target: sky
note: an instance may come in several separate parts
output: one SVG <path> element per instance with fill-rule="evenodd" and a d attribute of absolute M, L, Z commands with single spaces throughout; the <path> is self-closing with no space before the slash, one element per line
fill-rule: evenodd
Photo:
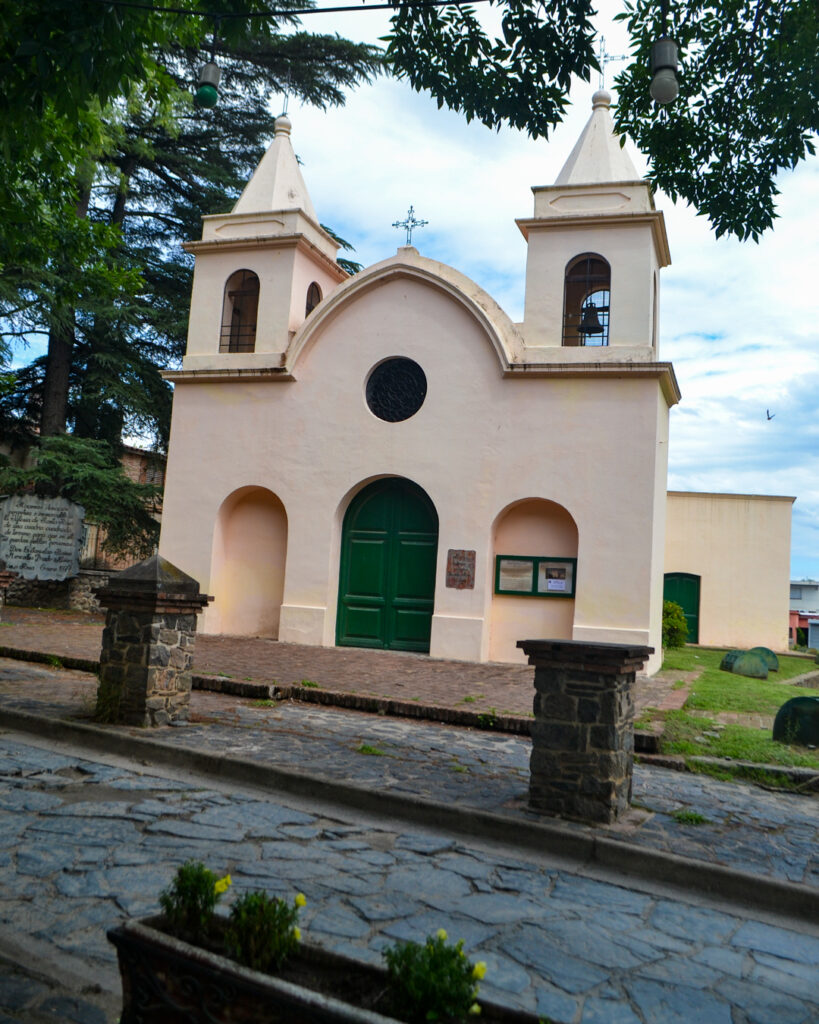
<path fill-rule="evenodd" d="M 665 216 L 673 264 L 661 273 L 660 359 L 673 362 L 683 401 L 672 409 L 668 489 L 794 496 L 791 578 L 819 578 L 819 332 L 816 325 L 819 258 L 816 198 L 819 187 L 819 157 L 780 177 L 779 218 L 760 243 L 715 238 L 705 218 L 658 192 L 654 200 Z M 532 186 L 552 184 L 591 113 L 591 95 L 600 84 L 596 73 L 590 83 L 575 82 L 569 115 L 548 140 L 534 140 L 513 129 L 496 132 L 437 106 L 435 101 L 400 82 L 383 78 L 350 94 L 344 107 L 323 112 L 289 100 L 293 144 L 319 218 L 355 246 L 354 258 L 366 266 L 393 255 L 406 236 L 391 224 L 404 219 L 411 203 L 428 226 L 415 230 L 412 241 L 422 254 L 456 267 L 490 293 L 516 322 L 523 316 L 526 245 L 514 218 L 532 216 Z M 375 42 L 388 28 L 386 15 L 374 13 L 305 17 L 305 27 Z M 615 0 L 601 0 L 598 26 L 610 54 L 626 54 L 629 46 L 623 28 L 610 20 L 621 5 Z M 641 174 L 647 164 L 631 143 L 628 150 Z M 610 89 L 619 63 L 608 65 L 605 87 Z"/>
<path fill-rule="evenodd" d="M 660 359 L 673 362 L 683 401 L 671 410 L 668 489 L 795 496 L 792 524 L 792 579 L 819 578 L 819 338 L 815 320 L 817 307 L 819 157 L 780 177 L 779 218 L 760 243 L 716 240 L 704 217 L 658 193 L 654 200 L 665 216 L 673 264 L 661 276 Z M 520 131 L 494 131 L 437 106 L 434 100 L 386 77 L 350 92 L 345 106 L 323 112 L 289 99 L 293 143 L 319 218 L 355 246 L 353 257 L 366 266 L 393 255 L 406 236 L 391 224 L 405 217 L 410 205 L 429 225 L 414 232 L 413 241 L 422 254 L 451 265 L 476 281 L 518 322 L 523 314 L 526 244 L 514 221 L 532 214 L 531 186 L 552 184 L 591 113 L 591 95 L 600 84 L 595 73 L 591 83 L 575 82 L 568 116 L 548 140 L 533 141 Z M 375 43 L 389 29 L 387 12 L 305 16 L 302 27 Z M 597 26 L 611 54 L 626 54 L 629 44 L 623 28 L 612 21 L 621 0 L 600 0 Z M 647 165 L 632 144 L 628 150 L 641 174 Z M 614 61 L 607 69 L 607 89 L 621 64 Z"/>

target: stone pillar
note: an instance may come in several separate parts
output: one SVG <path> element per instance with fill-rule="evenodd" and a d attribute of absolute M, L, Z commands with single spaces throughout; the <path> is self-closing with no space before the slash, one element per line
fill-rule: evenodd
<path fill-rule="evenodd" d="M 184 721 L 188 718 L 197 613 L 213 598 L 199 594 L 199 584 L 158 554 L 150 558 L 122 572 L 112 575 L 107 585 L 95 590 L 100 605 L 106 609 L 106 623 L 103 631 L 96 713 L 98 720 L 135 725 L 155 726 Z"/>
<path fill-rule="evenodd" d="M 17 578 L 18 574 L 15 572 L 7 569 L 7 563 L 2 559 L 0 559 L 0 618 L 2 613 L 2 609 L 5 603 L 8 589 L 12 582 Z"/>
<path fill-rule="evenodd" d="M 612 823 L 628 808 L 631 796 L 633 760 L 634 685 L 636 673 L 654 649 L 642 646 L 551 640 L 524 640 L 517 643 L 535 667 L 535 689 L 530 770 L 529 808 L 535 812 L 557 814 L 593 822 Z"/>

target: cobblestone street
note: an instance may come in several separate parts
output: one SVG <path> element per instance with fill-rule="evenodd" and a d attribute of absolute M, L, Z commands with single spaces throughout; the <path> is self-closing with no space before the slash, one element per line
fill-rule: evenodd
<path fill-rule="evenodd" d="M 384 945 L 397 939 L 420 938 L 442 926 L 488 964 L 483 997 L 531 1010 L 567 1024 L 693 1024 L 805 1024 L 818 1018 L 819 935 L 811 928 L 713 907 L 654 888 L 574 870 L 568 864 L 515 850 L 513 831 L 505 845 L 461 841 L 439 831 L 352 818 L 329 807 L 214 786 L 150 769 L 136 770 L 114 760 L 50 750 L 23 738 L 5 734 L 0 753 L 0 856 L 7 878 L 14 872 L 17 882 L 3 889 L 0 907 L 1 930 L 50 953 L 63 972 L 77 969 L 79 993 L 56 993 L 30 974 L 8 971 L 0 984 L 1 1020 L 27 1022 L 58 1019 L 94 1022 L 113 1019 L 111 992 L 117 988 L 114 955 L 104 930 L 121 918 L 156 912 L 158 892 L 184 858 L 197 857 L 219 872 L 230 871 L 236 891 L 257 887 L 288 897 L 300 889 L 307 894 L 304 934 L 328 947 L 377 961 Z M 101 992 L 80 990 L 90 967 Z"/>

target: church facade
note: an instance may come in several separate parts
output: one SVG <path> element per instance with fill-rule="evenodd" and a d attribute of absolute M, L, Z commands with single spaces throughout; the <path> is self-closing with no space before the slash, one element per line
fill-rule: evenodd
<path fill-rule="evenodd" d="M 595 93 L 591 118 L 554 185 L 534 188 L 534 212 L 517 222 L 528 246 L 524 321 L 516 324 L 474 281 L 409 247 L 350 278 L 336 264 L 337 244 L 320 226 L 292 148 L 288 118 L 276 119 L 274 140 L 232 212 L 205 218 L 202 240 L 186 246 L 196 257 L 187 352 L 181 370 L 168 374 L 175 389 L 160 551 L 215 596 L 200 625 L 206 632 L 263 635 L 297 643 L 390 648 L 470 661 L 521 661 L 517 639 L 545 637 L 652 645 L 656 650 L 648 671 L 659 667 L 664 576 L 669 409 L 680 397 L 672 366 L 658 355 L 660 272 L 670 261 L 663 216 L 612 130 L 607 92 Z M 783 635 L 787 629 L 787 591 L 783 591 Z"/>

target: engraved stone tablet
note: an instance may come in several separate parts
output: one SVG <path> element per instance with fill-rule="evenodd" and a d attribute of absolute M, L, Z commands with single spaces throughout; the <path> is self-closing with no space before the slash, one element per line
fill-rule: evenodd
<path fill-rule="evenodd" d="M 447 560 L 446 587 L 454 589 L 474 589 L 475 581 L 476 552 L 472 550 L 449 549 Z"/>
<path fill-rule="evenodd" d="M 83 531 L 84 508 L 64 498 L 40 498 L 30 495 L 14 495 L 0 501 L 0 558 L 6 561 L 8 568 L 28 580 L 61 580 L 77 575 L 79 568 L 79 555 Z"/>

